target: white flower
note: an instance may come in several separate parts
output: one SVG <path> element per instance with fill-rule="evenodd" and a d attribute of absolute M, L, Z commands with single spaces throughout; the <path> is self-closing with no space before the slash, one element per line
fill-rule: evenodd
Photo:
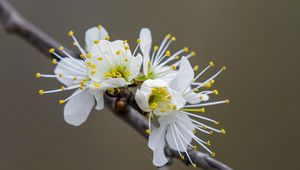
<path fill-rule="evenodd" d="M 224 67 L 212 77 L 201 83 L 194 81 L 201 75 L 213 64 L 211 64 L 194 78 L 194 74 L 193 69 L 185 56 L 181 60 L 179 70 L 174 79 L 172 79 L 168 84 L 161 80 L 149 80 L 145 81 L 140 90 L 136 94 L 136 101 L 140 108 L 149 113 L 149 128 L 146 132 L 151 135 L 149 137 L 148 145 L 152 150 L 154 154 L 153 157 L 153 162 L 155 166 L 162 166 L 168 162 L 164 152 L 164 148 L 167 143 L 172 149 L 177 150 L 182 159 L 184 159 L 184 153 L 193 166 L 197 166 L 193 162 L 188 153 L 187 148 L 188 146 L 192 148 L 196 149 L 196 146 L 191 144 L 192 140 L 194 141 L 214 156 L 216 154 L 209 149 L 208 149 L 207 145 L 211 145 L 209 141 L 204 141 L 195 135 L 196 129 L 207 134 L 211 134 L 214 132 L 225 133 L 224 129 L 219 130 L 210 126 L 202 122 L 204 121 L 218 124 L 218 122 L 209 118 L 197 114 L 189 113 L 192 112 L 204 112 L 204 106 L 219 104 L 229 102 L 229 100 L 225 100 L 214 102 L 205 102 L 209 100 L 209 94 L 217 94 L 217 90 L 209 91 L 202 91 L 195 94 L 194 90 L 205 86 L 224 70 Z M 158 117 L 159 128 L 151 130 L 151 118 L 153 114 Z M 156 89 L 165 89 L 158 93 Z M 169 105 L 175 105 L 175 107 L 169 107 Z"/>
<path fill-rule="evenodd" d="M 168 49 L 171 43 L 175 41 L 177 39 L 173 36 L 170 35 L 172 34 L 167 34 L 160 46 L 161 47 L 155 46 L 154 45 L 153 50 L 151 54 L 152 40 L 151 31 L 147 28 L 143 28 L 140 32 L 139 41 L 138 39 L 140 49 L 143 55 L 143 77 L 139 78 L 143 80 L 151 79 L 155 79 L 159 78 L 162 79 L 167 82 L 171 80 L 176 74 L 176 69 L 179 64 L 179 61 L 177 61 L 180 57 L 181 54 L 186 53 L 190 50 L 186 47 L 172 54 L 171 53 Z M 195 55 L 195 52 L 192 52 L 188 54 L 185 56 L 188 58 Z"/>
<path fill-rule="evenodd" d="M 69 36 L 73 38 L 75 47 L 76 45 L 81 53 L 82 60 L 76 59 L 69 54 L 61 46 L 59 49 L 67 58 L 62 58 L 54 49 L 50 49 L 50 53 L 60 59 L 59 63 L 55 58 L 52 62 L 57 65 L 54 71 L 55 75 L 49 75 L 37 73 L 36 76 L 38 78 L 43 77 L 56 78 L 64 85 L 59 89 L 46 91 L 42 90 L 39 91 L 40 95 L 68 90 L 77 90 L 70 96 L 63 100 L 59 100 L 60 105 L 67 102 L 64 108 L 64 115 L 65 121 L 72 125 L 78 126 L 85 122 L 96 101 L 96 109 L 99 110 L 103 109 L 104 105 L 103 92 L 110 88 L 123 87 L 132 83 L 132 80 L 139 74 L 142 61 L 142 55 L 137 55 L 136 57 L 132 55 L 127 42 L 119 40 L 111 42 L 109 40 L 109 36 L 106 30 L 102 26 L 94 27 L 86 31 L 85 41 L 87 52 L 82 48 L 75 37 L 72 31 L 69 32 Z"/>

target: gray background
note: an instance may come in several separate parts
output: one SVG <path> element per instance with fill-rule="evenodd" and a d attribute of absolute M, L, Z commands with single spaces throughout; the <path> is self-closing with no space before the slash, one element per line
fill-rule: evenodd
<path fill-rule="evenodd" d="M 72 28 L 82 41 L 85 30 L 94 25 L 102 24 L 108 29 L 112 39 L 129 39 L 133 45 L 141 27 L 151 27 L 154 41 L 158 44 L 166 33 L 176 34 L 177 40 L 172 47 L 173 51 L 187 45 L 199 54 L 190 61 L 203 67 L 210 61 L 215 61 L 217 68 L 225 64 L 229 70 L 216 79 L 216 87 L 221 93 L 216 99 L 228 98 L 232 101 L 230 105 L 208 107 L 205 114 L 218 120 L 227 131 L 227 135 L 217 135 L 212 137 L 213 149 L 217 154 L 216 158 L 237 169 L 249 170 L 256 169 L 299 169 L 299 127 L 298 94 L 299 80 L 298 69 L 299 59 L 300 1 L 292 0 L 188 0 L 100 0 L 78 1 L 44 0 L 13 0 L 13 4 L 30 20 L 66 46 L 71 46 L 71 39 L 65 34 Z M 87 122 L 82 127 L 71 127 L 63 121 L 63 106 L 57 104 L 57 100 L 68 95 L 67 93 L 41 96 L 37 95 L 37 89 L 52 89 L 60 86 L 54 79 L 35 80 L 35 72 L 51 73 L 54 67 L 45 57 L 19 38 L 6 34 L 1 26 L 0 35 L 1 110 L 0 115 L 0 169 L 7 170 L 71 170 L 154 169 L 151 162 L 152 154 L 147 147 L 146 141 L 126 124 L 107 111 L 93 112 Z M 173 169 L 189 169 L 176 160 Z"/>

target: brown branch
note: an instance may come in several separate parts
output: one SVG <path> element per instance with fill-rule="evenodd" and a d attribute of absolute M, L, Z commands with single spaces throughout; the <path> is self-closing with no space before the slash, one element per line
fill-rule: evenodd
<path fill-rule="evenodd" d="M 0 0 L 0 19 L 5 29 L 9 33 L 14 34 L 22 38 L 42 53 L 49 57 L 53 57 L 48 51 L 51 47 L 57 48 L 61 45 L 58 42 L 41 30 L 32 24 L 19 14 L 10 4 L 7 0 Z M 124 102 L 125 109 L 122 104 L 116 103 L 116 99 L 106 94 L 105 99 L 106 106 L 112 111 L 112 113 L 119 117 L 126 122 L 132 127 L 139 133 L 146 138 L 148 138 L 145 131 L 148 127 L 148 122 L 146 118 L 141 114 L 142 112 L 137 106 L 132 96 L 133 95 L 126 96 L 121 98 L 117 98 L 118 102 Z M 202 153 L 189 148 L 188 152 L 196 165 L 205 169 L 230 170 L 231 168 L 216 160 L 212 158 L 207 154 Z M 171 158 L 181 159 L 178 153 L 166 146 L 165 150 L 166 154 L 170 159 L 170 163 L 159 169 L 169 169 L 171 164 Z M 186 160 L 182 160 L 187 165 L 191 164 Z M 74 56 L 75 53 L 69 50 L 67 51 Z M 119 107 L 123 107 L 120 109 L 115 109 Z"/>

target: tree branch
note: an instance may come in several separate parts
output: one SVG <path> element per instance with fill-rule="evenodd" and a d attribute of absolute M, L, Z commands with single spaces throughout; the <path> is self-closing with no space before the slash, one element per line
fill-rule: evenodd
<path fill-rule="evenodd" d="M 7 0 L 0 0 L 0 19 L 5 29 L 9 33 L 14 34 L 22 38 L 46 56 L 53 58 L 48 51 L 51 47 L 58 48 L 61 44 L 55 40 L 44 32 L 28 21 L 17 12 L 10 4 Z M 148 138 L 145 132 L 146 129 L 148 129 L 148 120 L 141 114 L 142 112 L 137 106 L 132 96 L 132 95 L 120 98 L 115 98 L 105 94 L 105 101 L 106 105 L 112 112 L 114 114 L 119 117 L 126 122 L 132 127 L 139 133 L 146 138 Z M 212 169 L 223 170 L 231 170 L 231 168 L 216 160 L 212 158 L 207 154 L 202 153 L 189 148 L 188 151 L 192 159 L 197 166 L 208 170 Z M 170 159 L 174 158 L 181 159 L 178 153 L 166 146 L 165 150 L 166 154 Z M 116 109 L 116 100 L 118 101 L 125 102 L 125 108 L 120 110 Z M 158 169 L 164 170 L 169 169 L 171 162 L 167 165 Z M 67 51 L 75 57 L 75 52 L 68 50 Z M 187 165 L 191 164 L 186 160 L 182 160 Z M 59 54 L 63 56 L 63 54 Z"/>

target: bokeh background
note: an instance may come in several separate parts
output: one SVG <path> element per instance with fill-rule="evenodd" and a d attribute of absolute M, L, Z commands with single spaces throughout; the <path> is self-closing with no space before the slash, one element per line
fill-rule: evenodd
<path fill-rule="evenodd" d="M 299 169 L 300 140 L 299 133 L 299 99 L 298 95 L 299 79 L 300 1 L 294 0 L 149 0 L 90 0 L 84 1 L 38 0 L 11 0 L 16 8 L 26 17 L 66 46 L 71 46 L 72 40 L 65 34 L 71 29 L 75 31 L 79 39 L 83 40 L 85 30 L 92 26 L 102 24 L 108 29 L 112 39 L 128 39 L 133 47 L 141 27 L 151 27 L 154 41 L 157 45 L 167 33 L 171 33 L 177 37 L 177 41 L 172 46 L 172 51 L 187 46 L 199 54 L 191 60 L 193 65 L 198 64 L 202 69 L 212 60 L 217 66 L 207 76 L 214 73 L 220 66 L 227 65 L 227 71 L 216 79 L 216 84 L 213 88 L 219 89 L 220 93 L 215 99 L 229 98 L 233 102 L 229 105 L 207 107 L 207 115 L 218 120 L 227 131 L 226 135 L 211 136 L 212 148 L 217 154 L 216 158 L 236 169 L 250 170 L 255 169 L 266 170 Z M 82 127 L 72 127 L 63 121 L 63 107 L 56 102 L 68 93 L 40 96 L 36 93 L 40 89 L 53 89 L 60 86 L 54 79 L 35 80 L 35 72 L 52 73 L 53 66 L 48 59 L 18 37 L 8 35 L 0 26 L 0 71 L 1 75 L 0 124 L 0 169 L 7 170 L 67 170 L 130 169 L 134 170 L 145 169 L 156 169 L 151 162 L 152 155 L 145 140 L 125 123 L 106 110 L 99 112 L 93 111 L 89 119 Z M 175 160 L 172 170 L 192 169 Z"/>

